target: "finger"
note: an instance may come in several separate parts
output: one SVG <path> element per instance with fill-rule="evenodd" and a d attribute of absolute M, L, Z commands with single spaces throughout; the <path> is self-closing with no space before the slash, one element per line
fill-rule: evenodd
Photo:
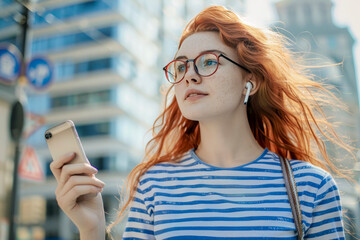
<path fill-rule="evenodd" d="M 71 210 L 76 206 L 78 198 L 83 195 L 92 194 L 90 193 L 96 194 L 102 191 L 102 189 L 94 186 L 92 185 L 78 185 L 74 187 L 66 194 L 64 195 L 58 195 L 57 197 L 57 201 L 59 205 L 65 212 Z"/>
<path fill-rule="evenodd" d="M 58 181 L 63 165 L 69 162 L 75 158 L 75 153 L 68 153 L 64 155 L 60 159 L 55 161 L 55 160 L 51 162 L 50 167 L 51 170 L 57 181 Z"/>
<path fill-rule="evenodd" d="M 85 163 L 79 163 L 77 164 L 68 164 L 63 166 L 61 172 L 59 180 L 59 186 L 62 187 L 68 180 L 71 176 L 76 175 L 92 175 L 98 172 L 98 170 L 89 164 Z"/>
<path fill-rule="evenodd" d="M 71 176 L 67 182 L 65 184 L 63 188 L 59 189 L 59 190 L 58 194 L 62 195 L 66 195 L 70 190 L 76 186 L 81 185 L 91 185 L 102 189 L 105 185 L 104 182 L 103 182 L 95 177 L 85 176 Z"/>

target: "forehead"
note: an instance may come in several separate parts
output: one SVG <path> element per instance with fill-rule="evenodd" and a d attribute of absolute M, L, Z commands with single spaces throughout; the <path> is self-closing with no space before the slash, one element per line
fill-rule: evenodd
<path fill-rule="evenodd" d="M 234 49 L 224 44 L 220 38 L 219 33 L 215 32 L 199 32 L 193 34 L 189 36 L 184 40 L 177 53 L 175 57 L 181 56 L 185 56 L 188 58 L 193 58 L 202 52 L 208 50 L 218 50 L 224 53 L 229 56 L 236 56 Z"/>

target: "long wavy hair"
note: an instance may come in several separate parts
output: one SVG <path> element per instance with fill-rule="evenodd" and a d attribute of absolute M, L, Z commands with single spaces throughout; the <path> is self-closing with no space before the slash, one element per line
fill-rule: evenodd
<path fill-rule="evenodd" d="M 319 83 L 314 81 L 304 66 L 294 61 L 295 57 L 286 46 L 286 42 L 283 36 L 273 31 L 257 28 L 247 24 L 235 13 L 220 6 L 212 6 L 203 10 L 188 23 L 183 32 L 179 44 L 179 48 L 187 37 L 194 33 L 207 31 L 216 32 L 224 43 L 236 51 L 242 65 L 246 66 L 257 80 L 259 85 L 258 91 L 250 97 L 247 107 L 248 121 L 253 134 L 260 146 L 278 154 L 285 158 L 306 161 L 328 170 L 339 171 L 330 160 L 326 152 L 324 140 L 328 140 L 352 153 L 351 147 L 339 139 L 333 129 L 331 123 L 327 121 L 321 109 L 322 103 L 328 103 L 327 96 L 335 97 Z M 115 221 L 109 225 L 108 230 L 121 221 L 134 197 L 140 177 L 151 167 L 162 162 L 174 161 L 189 150 L 198 147 L 201 140 L 199 122 L 186 119 L 181 112 L 175 97 L 170 94 L 172 87 L 170 87 L 165 97 L 165 108 L 153 125 L 153 137 L 146 146 L 144 160 L 132 170 L 128 176 L 123 190 L 126 197 Z"/>

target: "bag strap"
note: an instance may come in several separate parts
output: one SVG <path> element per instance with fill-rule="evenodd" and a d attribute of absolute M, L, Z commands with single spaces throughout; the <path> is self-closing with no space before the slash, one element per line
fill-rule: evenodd
<path fill-rule="evenodd" d="M 299 240 L 303 240 L 302 217 L 300 205 L 300 204 L 295 180 L 291 166 L 288 160 L 285 160 L 283 157 L 279 156 L 285 184 L 289 200 L 291 207 L 292 213 L 297 231 L 297 239 Z"/>

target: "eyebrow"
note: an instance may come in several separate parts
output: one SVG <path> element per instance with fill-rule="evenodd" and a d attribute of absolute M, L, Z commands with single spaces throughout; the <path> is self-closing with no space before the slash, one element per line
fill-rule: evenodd
<path fill-rule="evenodd" d="M 215 52 L 226 55 L 225 53 L 219 50 L 215 49 L 210 49 L 212 50 L 205 50 L 199 53 L 199 55 L 203 54 L 204 53 Z M 173 60 L 184 59 L 188 59 L 188 57 L 184 56 L 179 56 L 177 57 Z"/>

